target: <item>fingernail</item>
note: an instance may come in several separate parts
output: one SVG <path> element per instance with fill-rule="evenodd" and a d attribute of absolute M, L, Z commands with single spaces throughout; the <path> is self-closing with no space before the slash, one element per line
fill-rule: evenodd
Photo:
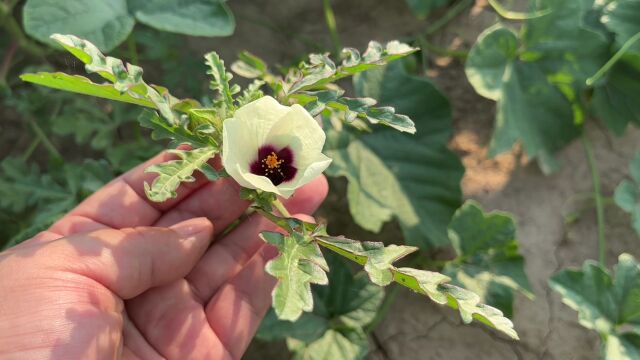
<path fill-rule="evenodd" d="M 206 232 L 212 233 L 212 229 L 213 227 L 210 221 L 207 218 L 201 217 L 187 220 L 171 226 L 171 229 L 180 235 L 183 240 L 191 240 L 196 238 L 196 235 L 201 233 Z"/>

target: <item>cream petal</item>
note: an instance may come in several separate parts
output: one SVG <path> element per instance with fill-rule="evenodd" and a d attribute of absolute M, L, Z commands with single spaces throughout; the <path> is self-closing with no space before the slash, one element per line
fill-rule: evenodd
<path fill-rule="evenodd" d="M 272 96 L 265 96 L 240 108 L 234 113 L 233 120 L 237 121 L 243 124 L 248 132 L 240 135 L 245 138 L 245 143 L 250 143 L 253 147 L 257 148 L 265 143 L 267 135 L 275 124 L 284 116 L 290 112 L 290 108 L 279 103 Z"/>
<path fill-rule="evenodd" d="M 326 137 L 324 132 L 316 120 L 300 105 L 294 104 L 286 114 L 277 122 L 273 126 L 266 138 L 266 142 L 280 148 L 287 146 L 291 148 L 294 153 L 294 165 L 299 169 L 304 169 L 312 162 L 322 150 Z"/>
<path fill-rule="evenodd" d="M 242 186 L 253 189 L 259 189 L 265 191 L 274 193 L 279 195 L 284 196 L 286 192 L 283 192 L 272 183 L 267 177 L 253 174 L 248 172 L 243 172 L 241 175 L 243 182 L 246 181 L 247 185 L 241 184 Z"/>
<path fill-rule="evenodd" d="M 252 161 L 258 150 L 258 145 L 248 140 L 250 136 L 241 136 L 251 131 L 244 122 L 231 118 L 224 121 L 222 162 L 224 167 L 232 177 L 236 178 L 238 174 L 234 174 L 236 166 L 240 165 L 245 171 L 249 167 L 248 163 Z"/>
<path fill-rule="evenodd" d="M 285 183 L 279 184 L 278 189 L 282 192 L 289 191 L 293 192 L 295 189 L 300 187 L 310 182 L 318 176 L 323 173 L 326 168 L 332 163 L 332 159 L 321 153 L 316 155 L 316 157 L 312 163 L 305 169 L 299 169 L 304 172 L 300 175 L 297 175 L 292 181 Z"/>

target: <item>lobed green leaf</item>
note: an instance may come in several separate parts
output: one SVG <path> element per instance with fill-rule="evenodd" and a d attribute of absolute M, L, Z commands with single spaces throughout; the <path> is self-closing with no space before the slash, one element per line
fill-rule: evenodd
<path fill-rule="evenodd" d="M 176 147 L 182 144 L 187 144 L 195 148 L 206 148 L 204 147 L 218 148 L 219 144 L 215 141 L 213 137 L 204 135 L 193 131 L 188 128 L 185 123 L 173 124 L 162 118 L 154 111 L 145 110 L 139 115 L 138 120 L 141 126 L 152 130 L 151 137 L 155 140 L 162 140 L 167 139 L 171 140 L 170 147 Z"/>
<path fill-rule="evenodd" d="M 25 32 L 40 41 L 53 45 L 56 43 L 50 40 L 51 34 L 60 33 L 73 34 L 91 41 L 104 51 L 110 51 L 121 43 L 125 41 L 135 24 L 135 20 L 128 12 L 126 0 L 97 1 L 93 0 L 28 0 L 25 4 L 23 11 L 23 21 Z"/>
<path fill-rule="evenodd" d="M 290 234 L 286 236 L 279 233 L 263 232 L 260 237 L 266 242 L 278 248 L 280 255 L 266 264 L 265 271 L 278 279 L 278 283 L 272 293 L 273 307 L 279 319 L 293 321 L 297 320 L 303 313 L 313 311 L 313 299 L 310 284 L 318 284 L 325 285 L 329 282 L 326 273 L 329 269 L 327 264 L 317 244 L 309 238 L 297 233 Z"/>
<path fill-rule="evenodd" d="M 348 48 L 342 51 L 350 55 L 345 58 L 340 66 L 336 65 L 326 54 L 312 54 L 309 58 L 309 63 L 302 63 L 300 66 L 300 73 L 296 76 L 287 80 L 285 87 L 285 92 L 290 95 L 297 92 L 315 89 L 321 89 L 326 85 L 346 77 L 354 75 L 373 68 L 381 66 L 419 50 L 397 41 L 392 41 L 383 46 L 379 42 L 371 41 L 368 46 L 367 50 L 361 55 L 356 49 Z"/>
<path fill-rule="evenodd" d="M 469 324 L 474 318 L 516 339 L 518 338 L 511 321 L 503 316 L 501 311 L 488 305 L 480 304 L 480 297 L 472 292 L 447 283 L 451 280 L 448 276 L 439 273 L 409 268 L 397 268 L 391 263 L 418 249 L 409 247 L 391 245 L 385 248 L 384 244 L 380 243 L 360 242 L 342 237 L 319 236 L 314 236 L 320 245 L 327 248 L 364 266 L 372 282 L 384 286 L 394 281 L 417 292 L 427 296 L 435 302 L 441 304 L 446 304 L 454 309 L 458 309 L 464 322 Z"/>
<path fill-rule="evenodd" d="M 184 182 L 195 182 L 194 171 L 200 171 L 207 175 L 215 172 L 207 162 L 219 151 L 214 147 L 205 147 L 203 148 L 188 150 L 170 150 L 170 152 L 176 155 L 181 159 L 153 165 L 144 170 L 148 173 L 158 173 L 158 175 L 151 184 L 145 182 L 144 186 L 147 197 L 151 200 L 157 202 L 161 202 L 177 196 L 176 189 Z"/>
<path fill-rule="evenodd" d="M 452 278 L 454 283 L 459 284 L 479 295 L 482 301 L 500 309 L 509 316 L 512 316 L 513 291 L 519 291 L 533 299 L 532 289 L 524 269 L 524 259 L 519 253 L 516 238 L 516 229 L 515 222 L 512 217 L 505 213 L 497 212 L 485 213 L 478 203 L 469 200 L 456 212 L 449 227 L 449 236 L 457 255 L 456 259 L 447 263 L 443 272 Z"/>
<path fill-rule="evenodd" d="M 612 274 L 607 269 L 592 261 L 586 261 L 580 269 L 565 269 L 553 275 L 549 281 L 550 287 L 560 294 L 564 303 L 578 312 L 580 324 L 586 328 L 596 330 L 603 340 L 603 357 L 608 360 L 619 359 L 627 360 L 635 359 L 634 354 L 640 353 L 640 301 L 640 264 L 630 254 L 621 254 Z"/>
<path fill-rule="evenodd" d="M 354 274 L 347 265 L 337 255 L 327 257 L 331 270 L 328 274 L 329 282 L 327 286 L 312 287 L 314 298 L 314 308 L 312 313 L 305 313 L 295 322 L 284 321 L 277 318 L 275 311 L 271 310 L 261 324 L 257 334 L 259 338 L 270 341 L 282 339 L 287 339 L 287 343 L 292 351 L 298 356 L 314 357 L 314 354 L 332 356 L 331 359 L 342 359 L 347 360 L 358 359 L 367 352 L 368 346 L 364 329 L 375 317 L 384 299 L 384 289 L 371 283 L 365 273 L 361 272 Z M 345 342 L 338 348 L 327 348 L 327 337 L 336 338 Z M 357 334 L 362 334 L 365 336 L 353 336 Z"/>
<path fill-rule="evenodd" d="M 631 215 L 632 224 L 637 234 L 640 234 L 640 153 L 638 153 L 629 165 L 631 177 L 631 180 L 623 180 L 617 187 L 614 193 L 614 201 L 623 210 Z"/>
<path fill-rule="evenodd" d="M 214 37 L 231 35 L 235 28 L 235 22 L 232 12 L 223 0 L 186 0 L 181 1 L 169 0 L 128 0 L 129 10 L 139 22 L 159 30 L 194 36 L 203 36 Z"/>
<path fill-rule="evenodd" d="M 358 118 L 364 119 L 373 124 L 382 124 L 393 128 L 399 131 L 414 134 L 416 130 L 414 122 L 409 117 L 405 115 L 396 114 L 394 108 L 389 106 L 379 107 L 375 107 L 377 100 L 368 97 L 360 98 L 342 97 L 343 91 L 333 90 L 321 90 L 314 91 L 302 92 L 292 96 L 298 100 L 313 116 L 320 114 L 327 108 L 332 109 L 343 114 L 344 121 L 351 123 Z"/>

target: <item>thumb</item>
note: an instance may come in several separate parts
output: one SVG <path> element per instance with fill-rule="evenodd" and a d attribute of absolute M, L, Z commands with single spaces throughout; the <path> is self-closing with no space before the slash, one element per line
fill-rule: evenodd
<path fill-rule="evenodd" d="M 196 218 L 173 225 L 169 228 L 149 227 L 140 227 L 117 230 L 107 229 L 72 236 L 50 243 L 51 248 L 46 251 L 49 259 L 55 259 L 57 269 L 79 274 L 92 279 L 106 287 L 123 299 L 128 299 L 136 296 L 150 288 L 174 281 L 187 275 L 209 246 L 213 235 L 213 224 L 205 218 Z"/>

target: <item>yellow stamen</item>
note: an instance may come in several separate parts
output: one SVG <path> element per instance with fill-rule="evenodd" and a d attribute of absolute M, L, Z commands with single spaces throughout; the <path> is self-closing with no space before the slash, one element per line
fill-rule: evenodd
<path fill-rule="evenodd" d="M 262 160 L 267 166 L 270 169 L 279 168 L 280 166 L 284 161 L 285 160 L 279 160 L 277 155 L 275 152 L 271 152 L 271 154 L 266 157 L 266 158 Z"/>

